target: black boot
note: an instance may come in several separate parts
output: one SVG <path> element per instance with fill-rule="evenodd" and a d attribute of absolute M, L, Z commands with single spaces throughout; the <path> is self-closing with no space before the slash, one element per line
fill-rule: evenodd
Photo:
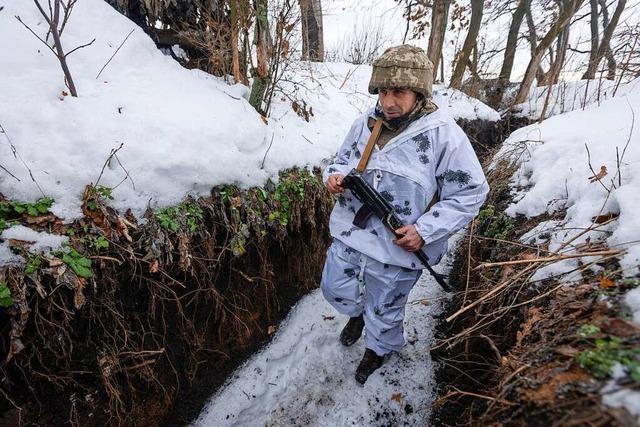
<path fill-rule="evenodd" d="M 357 368 L 355 376 L 356 381 L 361 384 L 365 384 L 369 376 L 383 364 L 384 358 L 383 356 L 379 356 L 371 349 L 367 348 L 364 355 Z"/>
<path fill-rule="evenodd" d="M 351 317 L 350 319 L 343 329 L 340 335 L 340 342 L 345 346 L 350 346 L 356 342 L 360 337 L 362 333 L 364 326 L 364 319 L 362 314 L 356 317 Z"/>

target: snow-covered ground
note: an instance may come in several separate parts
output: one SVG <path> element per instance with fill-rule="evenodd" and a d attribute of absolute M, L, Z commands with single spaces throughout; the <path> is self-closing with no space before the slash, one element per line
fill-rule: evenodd
<path fill-rule="evenodd" d="M 346 64 L 294 64 L 286 77 L 299 83 L 297 88 L 283 83 L 285 93 L 277 92 L 267 125 L 246 101 L 248 89 L 241 85 L 229 86 L 224 81 L 200 71 L 184 69 L 171 58 L 162 54 L 142 30 L 101 0 L 83 0 L 76 4 L 62 37 L 67 52 L 96 38 L 94 44 L 70 54 L 68 61 L 79 95 L 76 99 L 67 95 L 60 66 L 52 53 L 14 18 L 16 14 L 39 35 L 45 37 L 45 23 L 32 2 L 8 2 L 0 15 L 0 38 L 4 43 L 4 53 L 0 58 L 1 77 L 0 82 L 0 124 L 7 134 L 0 134 L 0 164 L 21 180 L 19 182 L 0 168 L 0 192 L 12 199 L 32 201 L 43 195 L 30 178 L 29 169 L 45 194 L 54 198 L 53 212 L 68 221 L 81 216 L 80 200 L 84 186 L 96 182 L 111 150 L 124 145 L 104 171 L 99 184 L 114 188 L 112 205 L 119 209 L 131 208 L 140 215 L 150 202 L 152 208 L 178 203 L 186 194 L 207 194 L 214 185 L 235 183 L 243 187 L 261 185 L 269 178 L 275 179 L 282 168 L 312 166 L 333 155 L 354 119 L 376 101 L 366 93 L 371 67 Z M 495 114 L 487 106 L 454 100 L 452 106 L 467 118 L 475 109 L 485 115 Z M 313 110 L 308 123 L 291 109 L 293 99 Z M 98 78 L 97 74 L 132 29 L 132 34 Z"/>
<path fill-rule="evenodd" d="M 432 362 L 429 351 L 435 326 L 434 316 L 440 312 L 446 296 L 426 271 L 410 294 L 406 310 L 405 333 L 408 343 L 402 351 L 394 355 L 361 386 L 354 379 L 355 370 L 364 352 L 364 344 L 362 339 L 351 347 L 343 347 L 337 339 L 348 317 L 339 315 L 324 299 L 320 291 L 316 290 L 301 300 L 292 310 L 268 346 L 248 360 L 212 398 L 196 421 L 195 426 L 312 426 L 427 425 L 431 411 L 431 406 L 435 393 Z M 436 268 L 437 272 L 449 272 L 456 245 L 452 240 L 452 249 Z"/>
<path fill-rule="evenodd" d="M 516 201 L 506 210 L 509 215 L 523 214 L 529 218 L 544 214 L 555 214 L 560 220 L 544 222 L 526 236 L 525 241 L 540 245 L 542 234 L 551 253 L 580 253 L 598 248 L 597 244 L 603 244 L 606 248 L 623 250 L 619 257 L 623 276 L 634 277 L 640 272 L 640 198 L 637 193 L 640 186 L 640 78 L 621 86 L 615 96 L 548 119 L 539 124 L 524 127 L 511 134 L 494 160 L 494 166 L 500 159 L 508 159 L 520 164 L 511 182 Z M 563 260 L 539 269 L 533 280 L 554 277 L 566 281 L 580 279 L 580 263 L 587 264 L 601 258 L 592 256 Z M 623 393 L 612 393 L 616 390 L 615 381 L 607 387 L 605 403 L 614 406 L 625 406 L 633 414 L 640 413 L 637 407 L 627 406 L 627 402 L 640 402 L 640 392 L 627 390 Z M 628 293 L 624 299 L 630 310 L 634 321 L 640 322 L 640 287 Z"/>
<path fill-rule="evenodd" d="M 586 108 L 594 104 L 599 104 L 614 96 L 623 94 L 630 89 L 628 85 L 615 81 L 602 79 L 594 80 L 562 81 L 551 86 L 532 86 L 527 102 L 513 106 L 517 116 L 523 116 L 535 121 L 539 120 L 544 110 L 545 118 L 572 111 Z"/>

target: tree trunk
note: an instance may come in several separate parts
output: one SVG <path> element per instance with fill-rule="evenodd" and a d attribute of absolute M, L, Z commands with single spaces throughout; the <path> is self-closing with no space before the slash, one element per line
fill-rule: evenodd
<path fill-rule="evenodd" d="M 531 56 L 534 57 L 537 46 L 537 33 L 535 28 L 535 24 L 533 20 L 531 9 L 530 7 L 531 3 L 529 2 L 526 9 L 526 18 L 528 26 L 529 32 L 529 37 L 528 39 L 530 44 Z M 539 64 L 536 70 L 536 79 L 539 81 L 543 81 L 545 72 Z"/>
<path fill-rule="evenodd" d="M 523 20 L 531 0 L 520 0 L 513 14 L 506 45 L 504 56 L 499 76 L 494 91 L 488 95 L 487 103 L 494 108 L 498 108 L 502 102 L 506 88 L 510 80 L 513 67 L 519 32 Z"/>
<path fill-rule="evenodd" d="M 590 0 L 590 19 L 591 41 L 591 48 L 590 52 L 588 69 L 587 70 L 582 77 L 582 79 L 594 79 L 595 75 L 596 67 L 593 67 L 596 61 L 598 48 L 599 48 L 599 25 L 598 0 Z"/>
<path fill-rule="evenodd" d="M 302 48 L 302 59 L 319 62 L 324 62 L 324 54 L 322 10 L 321 0 L 299 0 L 299 4 L 301 13 L 303 50 Z"/>
<path fill-rule="evenodd" d="M 569 0 L 566 5 L 564 10 L 559 14 L 558 18 L 553 24 L 536 49 L 529 63 L 523 80 L 515 99 L 514 104 L 519 104 L 525 102 L 528 96 L 531 87 L 535 78 L 537 69 L 544 55 L 544 53 L 552 44 L 559 34 L 565 27 L 582 4 L 584 0 Z"/>
<path fill-rule="evenodd" d="M 583 76 L 583 79 L 594 79 L 600 62 L 606 56 L 608 60 L 608 64 L 609 72 L 607 78 L 613 79 L 615 76 L 615 59 L 612 64 L 612 55 L 607 55 L 610 50 L 610 42 L 614 31 L 619 21 L 621 15 L 626 5 L 626 0 L 619 0 L 613 15 L 609 22 L 606 4 L 602 4 L 603 18 L 603 22 L 605 26 L 602 39 L 600 42 L 595 55 L 593 53 L 593 40 L 592 43 L 592 49 L 591 56 L 594 58 L 590 60 L 587 70 Z M 613 74 L 611 69 L 613 65 Z M 593 30 L 593 23 L 592 25 L 592 32 Z"/>
<path fill-rule="evenodd" d="M 256 52 L 257 66 L 253 71 L 253 75 L 254 79 L 252 85 L 249 102 L 259 113 L 264 114 L 262 107 L 265 92 L 268 85 L 269 75 L 268 65 L 269 37 L 267 0 L 255 0 L 254 4 L 256 19 L 255 24 L 254 43 L 256 46 Z"/>
<path fill-rule="evenodd" d="M 435 82 L 438 72 L 438 68 L 441 55 L 448 18 L 449 9 L 451 0 L 434 0 L 431 19 L 431 30 L 428 47 L 427 54 L 433 65 L 434 75 L 434 80 Z M 440 79 L 444 79 L 442 75 Z"/>
<path fill-rule="evenodd" d="M 461 87 L 463 76 L 468 65 L 471 52 L 473 48 L 476 44 L 479 31 L 482 20 L 484 5 L 484 0 L 471 0 L 472 12 L 468 32 L 462 48 L 458 54 L 458 56 L 451 80 L 450 87 L 457 89 Z"/>

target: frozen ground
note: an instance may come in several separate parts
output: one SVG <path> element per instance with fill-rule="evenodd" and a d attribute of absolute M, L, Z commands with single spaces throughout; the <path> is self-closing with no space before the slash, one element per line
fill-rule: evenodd
<path fill-rule="evenodd" d="M 282 324 L 271 343 L 237 370 L 223 388 L 214 395 L 195 423 L 197 427 L 258 425 L 263 426 L 314 426 L 427 425 L 434 393 L 433 363 L 429 351 L 435 325 L 434 316 L 438 314 L 446 297 L 426 271 L 410 294 L 406 310 L 405 333 L 408 343 L 401 352 L 393 356 L 361 386 L 354 379 L 355 369 L 364 351 L 363 339 L 347 349 L 339 343 L 338 336 L 347 318 L 336 313 L 317 290 L 301 300 Z M 449 271 L 453 256 L 452 248 L 438 267 L 438 272 Z"/>

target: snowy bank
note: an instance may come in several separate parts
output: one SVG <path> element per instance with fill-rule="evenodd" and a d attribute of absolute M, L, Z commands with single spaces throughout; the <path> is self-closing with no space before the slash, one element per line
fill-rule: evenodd
<path fill-rule="evenodd" d="M 68 221 L 81 216 L 80 200 L 84 186 L 96 182 L 111 151 L 124 144 L 104 170 L 99 184 L 114 188 L 112 205 L 119 209 L 131 208 L 139 216 L 148 205 L 160 207 L 177 203 L 187 194 L 207 194 L 214 185 L 236 184 L 244 188 L 261 185 L 269 178 L 276 179 L 279 170 L 296 166 L 317 165 L 335 153 L 352 121 L 376 101 L 366 91 L 371 67 L 346 64 L 293 63 L 286 80 L 297 82 L 296 86 L 282 84 L 282 90 L 276 92 L 268 126 L 246 101 L 247 88 L 240 85 L 232 86 L 202 71 L 185 69 L 159 51 L 151 39 L 138 27 L 101 0 L 86 0 L 77 3 L 62 37 L 63 44 L 68 51 L 95 38 L 94 44 L 70 54 L 68 62 L 79 93 L 79 98 L 63 95 L 66 90 L 58 60 L 13 17 L 18 16 L 38 34 L 45 37 L 45 25 L 34 4 L 27 2 L 9 2 L 0 16 L 0 36 L 8 48 L 0 60 L 3 78 L 0 82 L 0 123 L 7 134 L 0 136 L 0 163 L 21 181 L 0 171 L 0 187 L 7 198 L 29 201 L 43 196 L 30 178 L 28 167 L 44 192 L 55 199 L 52 212 Z M 498 119 L 495 112 L 479 102 L 455 95 L 448 97 L 454 116 Z M 308 122 L 292 110 L 294 100 L 312 109 Z M 98 78 L 97 74 L 132 29 L 132 34 Z"/>
<path fill-rule="evenodd" d="M 552 233 L 549 251 L 574 251 L 582 245 L 604 240 L 610 248 L 624 249 L 627 253 L 620 259 L 626 276 L 637 274 L 640 260 L 640 222 L 637 215 L 640 204 L 636 191 L 640 184 L 640 145 L 638 141 L 639 124 L 635 117 L 640 111 L 640 86 L 633 81 L 622 96 L 603 101 L 600 106 L 596 105 L 550 118 L 541 123 L 518 129 L 505 142 L 493 164 L 505 158 L 521 164 L 512 179 L 515 201 L 506 211 L 511 215 L 522 214 L 530 217 L 567 211 L 563 218 L 562 233 Z M 612 220 L 606 221 L 605 215 L 610 215 Z"/>
<path fill-rule="evenodd" d="M 543 222 L 524 236 L 521 241 L 549 250 L 548 256 L 581 254 L 601 250 L 620 250 L 607 256 L 617 256 L 620 263 L 620 275 L 636 283 L 640 265 L 640 220 L 637 214 L 640 208 L 640 199 L 637 192 L 640 187 L 640 152 L 638 115 L 640 111 L 640 80 L 636 80 L 621 88 L 616 96 L 574 111 L 552 117 L 540 123 L 519 129 L 510 136 L 494 160 L 493 168 L 503 159 L 520 165 L 510 181 L 515 201 L 505 211 L 510 215 L 523 215 L 529 218 L 550 215 L 554 220 Z M 537 270 L 531 281 L 553 277 L 566 284 L 576 281 L 584 282 L 581 272 L 583 267 L 600 260 L 602 256 L 583 256 L 552 263 Z M 624 368 L 620 367 L 612 373 L 613 380 L 602 390 L 604 403 L 609 406 L 623 407 L 636 416 L 640 413 L 637 404 L 640 399 L 640 392 L 617 386 L 615 382 L 624 376 Z M 624 299 L 636 323 L 640 323 L 640 287 L 628 292 Z M 603 269 L 593 264 L 591 271 L 597 273 Z"/>

